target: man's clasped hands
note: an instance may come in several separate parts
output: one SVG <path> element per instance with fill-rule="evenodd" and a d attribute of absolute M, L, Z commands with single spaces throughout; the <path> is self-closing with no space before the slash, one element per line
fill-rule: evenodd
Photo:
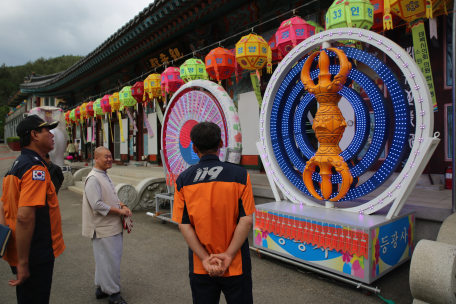
<path fill-rule="evenodd" d="M 216 254 L 212 254 L 205 257 L 202 261 L 202 263 L 205 269 L 211 277 L 219 276 L 223 275 L 230 265 L 233 259 L 228 253 L 224 252 L 225 253 Z"/>

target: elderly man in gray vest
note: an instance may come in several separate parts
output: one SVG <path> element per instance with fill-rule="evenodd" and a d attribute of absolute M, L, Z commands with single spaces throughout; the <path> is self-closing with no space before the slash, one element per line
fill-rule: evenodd
<path fill-rule="evenodd" d="M 91 238 L 94 252 L 96 266 L 95 277 L 95 285 L 97 285 L 97 289 L 95 293 L 97 299 L 105 298 L 109 296 L 109 304 L 122 304 L 127 302 L 120 296 L 120 266 L 122 254 L 123 238 L 123 234 L 122 217 L 130 217 L 132 214 L 128 207 L 121 202 L 118 197 L 113 183 L 107 174 L 107 170 L 111 168 L 113 159 L 110 151 L 104 147 L 97 147 L 94 152 L 95 160 L 95 166 L 89 174 L 86 181 L 83 198 L 82 217 L 82 232 L 83 236 Z"/>

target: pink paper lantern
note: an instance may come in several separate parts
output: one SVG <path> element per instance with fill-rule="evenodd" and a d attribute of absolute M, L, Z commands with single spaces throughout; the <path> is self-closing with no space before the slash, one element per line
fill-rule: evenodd
<path fill-rule="evenodd" d="M 276 33 L 277 42 L 277 46 L 280 53 L 285 56 L 295 47 L 304 40 L 311 36 L 315 35 L 315 27 L 309 24 L 304 20 L 297 16 L 296 16 L 282 22 Z"/>
<path fill-rule="evenodd" d="M 100 102 L 101 106 L 102 109 L 104 114 L 109 113 L 111 113 L 111 107 L 109 101 L 109 97 L 112 95 L 104 95 Z"/>
<path fill-rule="evenodd" d="M 161 75 L 161 89 L 163 97 L 165 93 L 173 93 L 177 91 L 184 83 L 180 76 L 180 69 L 176 67 L 168 67 Z"/>

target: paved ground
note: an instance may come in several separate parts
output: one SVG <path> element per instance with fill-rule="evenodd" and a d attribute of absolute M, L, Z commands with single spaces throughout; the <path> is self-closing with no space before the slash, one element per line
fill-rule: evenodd
<path fill-rule="evenodd" d="M 143 212 L 133 212 L 134 225 L 132 233 L 124 236 L 124 248 L 121 271 L 122 275 L 122 294 L 129 303 L 191 303 L 191 293 L 188 280 L 187 246 L 177 227 L 171 224 L 162 224 L 159 220 L 151 218 Z M 360 290 L 308 272 L 304 272 L 271 259 L 261 259 L 252 252 L 254 299 L 256 303 L 384 303 L 378 296 L 365 296 Z M 109 303 L 106 299 L 96 300 L 94 296 L 94 258 L 90 240 L 81 236 L 81 206 L 82 196 L 64 189 L 59 194 L 66 250 L 56 261 L 51 299 L 51 303 Z M 381 296 L 397 303 L 412 303 L 408 280 L 409 262 L 380 279 L 374 284 L 382 290 Z M 16 303 L 15 290 L 6 284 L 12 276 L 8 264 L 0 260 L 0 304 Z M 0 175 L 4 176 L 14 159 L 5 159 L 0 161 Z M 15 156 L 14 154 L 4 153 L 3 157 Z M 4 146 L 0 145 L 0 151 L 6 151 Z M 221 303 L 225 303 L 223 296 Z"/>

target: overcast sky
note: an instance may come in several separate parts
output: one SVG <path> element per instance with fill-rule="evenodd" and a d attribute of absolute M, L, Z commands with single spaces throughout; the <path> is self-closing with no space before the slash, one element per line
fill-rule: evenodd
<path fill-rule="evenodd" d="M 8 66 L 22 65 L 29 61 L 33 61 L 40 57 L 57 57 L 63 55 L 86 55 L 92 51 L 151 3 L 154 0 L 63 0 L 0 0 L 0 66 L 3 62 Z"/>

